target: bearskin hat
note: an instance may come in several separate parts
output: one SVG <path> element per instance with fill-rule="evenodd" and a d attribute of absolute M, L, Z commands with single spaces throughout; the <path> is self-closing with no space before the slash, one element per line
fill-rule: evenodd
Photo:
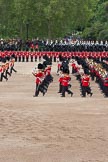
<path fill-rule="evenodd" d="M 43 59 L 47 61 L 48 60 L 49 60 L 48 56 L 46 54 L 45 56 L 44 54 Z"/>
<path fill-rule="evenodd" d="M 44 68 L 43 64 L 39 63 L 38 65 L 38 69 L 43 69 Z"/>
<path fill-rule="evenodd" d="M 2 61 L 2 57 L 0 57 L 0 63 Z"/>
<path fill-rule="evenodd" d="M 47 61 L 44 61 L 43 63 L 44 67 L 47 67 Z"/>
<path fill-rule="evenodd" d="M 69 74 L 69 69 L 68 68 L 64 68 L 63 71 L 63 73 Z"/>
<path fill-rule="evenodd" d="M 6 56 L 6 60 L 9 61 L 10 59 L 10 57 L 8 56 Z"/>
<path fill-rule="evenodd" d="M 62 63 L 63 60 L 63 58 L 60 53 L 59 58 L 59 59 Z"/>
<path fill-rule="evenodd" d="M 2 58 L 2 62 L 5 63 L 6 63 L 6 58 Z"/>
<path fill-rule="evenodd" d="M 15 54 L 13 53 L 11 56 L 11 58 L 15 58 Z"/>
<path fill-rule="evenodd" d="M 51 65 L 53 64 L 49 61 L 44 61 L 43 63 L 44 67 L 47 67 L 47 65 Z"/>
<path fill-rule="evenodd" d="M 47 61 L 47 65 L 51 65 L 53 64 L 49 61 Z"/>

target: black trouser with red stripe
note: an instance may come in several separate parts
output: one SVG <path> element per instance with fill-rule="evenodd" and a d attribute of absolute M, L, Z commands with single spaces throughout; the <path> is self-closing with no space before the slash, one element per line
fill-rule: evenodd
<path fill-rule="evenodd" d="M 60 82 L 59 84 L 59 89 L 58 93 L 62 93 L 62 86 Z"/>
<path fill-rule="evenodd" d="M 62 96 L 65 97 L 65 92 L 67 92 L 67 93 L 72 95 L 73 94 L 68 88 L 68 86 L 62 86 Z"/>
<path fill-rule="evenodd" d="M 8 68 L 5 72 L 6 79 L 8 74 L 10 76 L 12 75 L 8 72 Z"/>
<path fill-rule="evenodd" d="M 108 86 L 103 86 L 103 91 L 105 95 L 105 97 L 108 97 Z"/>
<path fill-rule="evenodd" d="M 29 57 L 27 55 L 26 57 L 26 62 L 30 61 L 29 60 Z"/>
<path fill-rule="evenodd" d="M 12 71 L 17 72 L 14 68 L 14 67 L 13 65 L 10 69 L 10 74 L 12 74 Z"/>
<path fill-rule="evenodd" d="M 1 73 L 0 81 L 2 82 L 3 81 L 3 77 L 7 82 L 8 78 L 4 75 L 4 71 L 3 73 Z"/>
<path fill-rule="evenodd" d="M 36 85 L 35 96 L 38 96 L 40 91 L 42 94 L 43 92 L 43 96 L 47 90 L 48 89 L 45 89 L 43 81 L 41 84 L 36 83 Z"/>
<path fill-rule="evenodd" d="M 95 78 L 95 73 L 93 72 L 91 72 L 91 78 L 93 82 Z"/>
<path fill-rule="evenodd" d="M 91 88 L 88 86 L 83 86 L 81 87 L 82 89 L 82 96 L 85 97 L 86 97 L 86 93 L 89 94 L 93 94 L 91 92 Z"/>
<path fill-rule="evenodd" d="M 39 84 L 36 83 L 36 85 L 35 96 L 38 96 L 39 94 Z"/>

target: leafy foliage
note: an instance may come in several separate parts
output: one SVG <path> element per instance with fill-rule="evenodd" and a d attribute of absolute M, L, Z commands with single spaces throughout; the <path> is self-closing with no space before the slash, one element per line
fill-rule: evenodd
<path fill-rule="evenodd" d="M 97 5 L 96 9 L 95 14 L 93 17 L 90 25 L 89 28 L 85 28 L 84 33 L 83 31 L 83 36 L 87 38 L 93 39 L 104 40 L 108 40 L 108 1 L 106 0 L 100 0 Z"/>
<path fill-rule="evenodd" d="M 0 0 L 0 33 L 1 33 L 0 37 L 7 38 L 17 37 L 24 38 L 26 39 L 27 29 L 27 25 L 28 23 L 29 33 L 29 38 L 33 38 L 37 37 L 44 38 L 57 38 L 62 37 L 68 33 L 72 33 L 73 30 L 76 30 L 83 31 L 83 36 L 86 38 L 90 37 L 95 39 L 97 38 L 101 39 L 101 33 L 107 31 L 108 21 L 108 2 L 104 0 L 104 2 L 101 0 L 77 0 L 79 1 L 73 0 L 20 0 Z"/>

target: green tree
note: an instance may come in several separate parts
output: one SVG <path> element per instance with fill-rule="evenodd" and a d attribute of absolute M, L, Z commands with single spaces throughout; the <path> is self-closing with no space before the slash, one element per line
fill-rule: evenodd
<path fill-rule="evenodd" d="M 46 37 L 51 38 L 63 37 L 65 35 L 72 32 L 72 30 L 84 30 L 85 36 L 86 38 L 86 31 L 88 32 L 89 30 L 95 22 L 99 22 L 104 20 L 104 24 L 107 18 L 107 12 L 102 13 L 98 11 L 103 9 L 101 9 L 103 3 L 101 1 L 97 0 L 77 0 L 79 1 L 73 0 L 21 0 L 0 0 L 0 32 L 2 37 L 19 37 L 27 39 L 26 38 L 26 31 L 27 29 L 26 24 L 29 23 L 29 38 L 35 37 L 46 38 Z M 95 17 L 95 14 L 98 9 L 97 15 Z M 102 20 L 100 20 L 100 15 L 101 17 Z M 107 7 L 106 5 L 106 9 L 107 11 Z M 105 13 L 106 15 L 103 14 Z"/>

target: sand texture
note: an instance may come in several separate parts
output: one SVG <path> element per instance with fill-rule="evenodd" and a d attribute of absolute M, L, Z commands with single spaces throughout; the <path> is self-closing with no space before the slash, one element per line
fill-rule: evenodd
<path fill-rule="evenodd" d="M 91 87 L 94 94 L 92 98 L 88 96 L 85 99 L 80 96 L 79 84 L 76 80 L 74 76 L 72 76 L 72 90 L 74 94 L 71 98 L 67 93 L 65 98 L 61 98 L 58 93 L 58 77 L 56 74 L 56 63 L 53 63 L 52 72 L 54 79 L 53 83 L 49 86 L 48 93 L 43 97 L 41 93 L 38 97 L 33 98 L 35 87 L 35 79 L 31 73 L 36 63 L 16 63 L 15 66 L 18 72 L 13 74 L 11 78 L 10 76 L 8 83 L 4 80 L 0 85 L 0 162 L 108 162 L 108 99 L 103 97 L 96 83 L 92 81 L 91 83 Z"/>

